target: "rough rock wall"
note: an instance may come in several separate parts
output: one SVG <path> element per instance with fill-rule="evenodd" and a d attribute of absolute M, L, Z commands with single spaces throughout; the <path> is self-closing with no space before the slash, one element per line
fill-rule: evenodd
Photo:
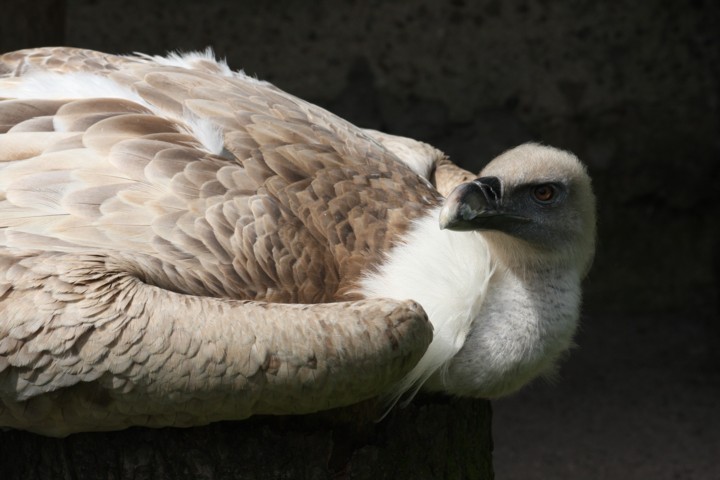
<path fill-rule="evenodd" d="M 59 37 L 52 21 L 66 2 L 65 44 L 122 53 L 201 49 L 210 45 L 235 68 L 242 68 L 300 96 L 323 105 L 358 124 L 416 137 L 441 146 L 457 161 L 476 171 L 499 151 L 524 141 L 537 140 L 573 150 L 589 164 L 600 201 L 600 244 L 595 266 L 588 282 L 586 312 L 684 312 L 683 321 L 705 323 L 707 344 L 691 347 L 719 353 L 720 327 L 717 320 L 720 247 L 718 186 L 720 176 L 720 4 L 711 0 L 673 1 L 559 2 L 511 0 L 389 1 L 184 1 L 40 0 L 33 2 L 10 0 L 0 16 L 0 45 L 4 50 L 53 42 Z M 164 472 L 208 477 L 239 468 L 221 464 L 243 445 L 267 440 L 277 448 L 316 446 L 317 456 L 336 443 L 326 432 L 284 436 L 285 426 L 254 426 L 238 423 L 184 431 L 130 431 L 114 436 L 85 435 L 58 442 L 16 432 L 0 435 L 0 477 L 36 475 L 41 464 L 63 469 L 58 478 L 83 478 L 83 466 L 94 461 L 78 454 L 96 447 L 117 477 L 152 478 Z M 469 451 L 489 452 L 488 425 L 474 426 L 490 417 L 487 404 L 477 403 L 469 410 L 450 405 L 459 415 L 466 415 L 479 433 Z M 412 439 L 398 445 L 418 445 L 432 452 L 437 427 L 421 423 L 403 431 Z M 365 467 L 373 463 L 388 445 L 377 435 L 372 442 L 357 449 Z M 331 474 L 353 478 L 354 473 L 313 459 L 318 479 Z M 653 347 L 679 356 L 688 345 L 671 343 Z M 32 8 L 31 21 L 20 24 L 18 10 Z M 179 452 L 167 457 L 141 445 Z M 590 330 L 615 330 L 611 321 Z M 442 418 L 441 424 L 458 431 L 459 426 Z M 649 341 L 660 343 L 664 334 L 655 332 Z M 428 406 L 427 417 L 438 418 L 439 412 Z M 245 444 L 232 443 L 233 434 L 243 436 Z M 278 458 L 285 461 L 293 452 L 281 451 Z M 402 458 L 403 448 L 387 450 Z M 589 346 L 600 355 L 613 353 Z M 417 421 L 411 410 L 407 422 Z M 411 438 L 419 434 L 427 444 Z"/>
<path fill-rule="evenodd" d="M 64 41 L 65 13 L 65 0 L 35 0 L 31 2 L 25 2 L 17 0 L 5 0 L 0 5 L 0 52 L 6 52 L 29 47 L 60 44 Z"/>

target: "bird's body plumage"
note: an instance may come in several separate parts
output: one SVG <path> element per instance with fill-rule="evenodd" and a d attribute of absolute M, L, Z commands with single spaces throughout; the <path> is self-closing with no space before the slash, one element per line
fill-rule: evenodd
<path fill-rule="evenodd" d="M 32 245 L 31 235 L 45 249 L 80 251 L 90 248 L 146 255 L 151 265 L 147 282 L 189 293 L 289 303 L 317 303 L 343 299 L 356 282 L 362 267 L 379 262 L 379 255 L 391 246 L 394 230 L 403 230 L 429 206 L 439 206 L 440 196 L 426 183 L 360 130 L 321 109 L 243 75 L 230 72 L 203 56 L 184 62 L 203 67 L 192 70 L 159 64 L 151 59 L 106 56 L 105 64 L 91 56 L 92 76 L 78 66 L 32 75 L 13 89 L 13 78 L 6 80 L 2 94 L 15 97 L 1 107 L 13 126 L 2 138 L 4 155 L 14 161 L 3 161 L 0 183 L 8 198 L 2 219 L 8 246 Z M 353 232 L 362 230 L 366 235 L 356 239 Z"/>
<path fill-rule="evenodd" d="M 495 257 L 492 237 L 476 232 L 441 231 L 437 224 L 444 198 L 456 185 L 473 178 L 426 144 L 360 129 L 318 107 L 229 68 L 206 53 L 162 57 L 109 55 L 86 50 L 51 48 L 16 52 L 0 57 L 0 424 L 58 435 L 84 430 L 114 429 L 132 425 L 191 425 L 264 413 L 302 413 L 350 404 L 388 391 L 397 395 L 426 383 L 430 388 L 460 395 L 493 396 L 509 392 L 548 368 L 570 343 L 579 305 L 580 267 L 540 262 L 557 280 L 547 283 L 536 273 Z M 469 347 L 482 350 L 487 370 L 472 376 L 477 366 Z"/>

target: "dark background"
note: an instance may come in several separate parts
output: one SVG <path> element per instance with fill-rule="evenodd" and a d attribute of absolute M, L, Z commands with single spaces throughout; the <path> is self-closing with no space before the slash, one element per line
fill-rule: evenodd
<path fill-rule="evenodd" d="M 4 3 L 0 23 L 0 48 L 4 51 L 39 45 L 62 44 L 120 53 L 202 49 L 209 45 L 233 67 L 265 79 L 296 95 L 319 104 L 357 124 L 423 140 L 444 149 L 454 161 L 476 172 L 497 153 L 524 141 L 535 140 L 573 151 L 589 166 L 599 203 L 599 242 L 595 265 L 586 283 L 586 300 L 578 344 L 553 384 L 538 382 L 514 397 L 494 402 L 495 469 L 498 479 L 609 478 L 638 479 L 720 479 L 720 333 L 718 281 L 720 274 L 720 37 L 720 3 L 713 1 L 470 1 L 290 1 L 40 0 Z"/>

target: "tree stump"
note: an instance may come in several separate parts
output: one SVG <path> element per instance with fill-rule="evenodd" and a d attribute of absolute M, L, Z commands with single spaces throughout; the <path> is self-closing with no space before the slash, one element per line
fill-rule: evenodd
<path fill-rule="evenodd" d="M 5 480 L 92 479 L 135 480 L 236 479 L 489 479 L 493 478 L 490 402 L 485 401 L 429 397 L 416 400 L 406 408 L 395 408 L 382 422 L 376 423 L 357 414 L 356 408 L 296 417 L 257 417 L 237 422 L 222 422 L 203 427 L 154 429 L 134 428 L 117 432 L 75 434 L 63 439 L 44 437 L 21 431 L 0 432 L 0 478 Z"/>

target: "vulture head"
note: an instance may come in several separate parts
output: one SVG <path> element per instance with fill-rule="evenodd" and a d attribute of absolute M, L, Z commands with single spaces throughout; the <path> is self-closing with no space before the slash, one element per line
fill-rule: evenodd
<path fill-rule="evenodd" d="M 595 237 L 595 201 L 589 177 L 584 167 L 574 155 L 558 149 L 531 144 L 525 144 L 508 151 L 497 157 L 482 170 L 479 177 L 456 187 L 449 195 L 440 213 L 440 228 L 458 231 L 480 230 L 494 247 L 497 254 L 502 255 L 509 264 L 520 262 L 526 263 L 532 257 L 538 262 L 571 262 L 583 273 L 588 269 L 593 257 Z"/>

